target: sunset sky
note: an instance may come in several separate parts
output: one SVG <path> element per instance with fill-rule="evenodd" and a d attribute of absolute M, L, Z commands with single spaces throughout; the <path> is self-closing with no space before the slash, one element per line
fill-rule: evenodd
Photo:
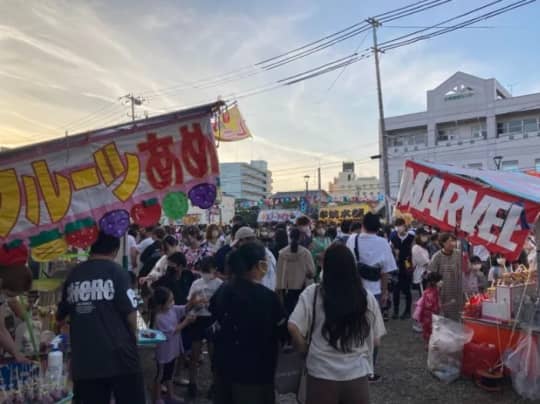
<path fill-rule="evenodd" d="M 327 0 L 225 1 L 28 1 L 0 0 L 0 146 L 14 147 L 62 136 L 127 120 L 128 109 L 117 98 L 128 93 L 144 96 L 147 101 L 138 111 L 142 115 L 145 111 L 151 116 L 264 87 L 280 79 L 312 68 L 371 45 L 371 33 L 363 33 L 332 48 L 277 69 L 202 88 L 200 80 L 243 69 L 253 71 L 253 64 L 299 46 L 377 14 L 408 4 L 412 0 L 344 1 Z M 239 99 L 239 106 L 255 138 L 243 142 L 220 146 L 220 161 L 248 161 L 252 159 L 267 159 L 274 174 L 274 186 L 278 191 L 302 188 L 304 174 L 310 174 L 315 187 L 315 170 L 321 164 L 324 186 L 336 175 L 343 160 L 355 160 L 360 175 L 378 175 L 378 168 L 368 157 L 377 153 L 377 110 L 374 66 L 371 58 L 303 83 Z M 425 110 L 425 91 L 435 87 L 458 70 L 486 78 L 494 77 L 516 95 L 540 91 L 538 40 L 540 36 L 540 6 L 536 3 L 479 24 L 484 28 L 467 29 L 389 52 L 381 57 L 385 107 L 388 116 Z M 390 23 L 379 31 L 381 42 L 409 32 L 416 26 L 432 25 L 488 1 L 456 0 L 430 11 Z"/>

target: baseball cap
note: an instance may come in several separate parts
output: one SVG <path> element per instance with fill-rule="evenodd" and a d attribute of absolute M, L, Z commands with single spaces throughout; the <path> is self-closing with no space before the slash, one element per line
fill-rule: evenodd
<path fill-rule="evenodd" d="M 254 230 L 249 227 L 245 226 L 240 228 L 236 231 L 235 237 L 233 243 L 230 245 L 234 246 L 235 245 L 241 240 L 249 238 L 256 238 L 256 236 Z"/>

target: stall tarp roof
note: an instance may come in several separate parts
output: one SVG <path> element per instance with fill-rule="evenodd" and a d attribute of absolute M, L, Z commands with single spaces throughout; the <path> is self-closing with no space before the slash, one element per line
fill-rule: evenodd
<path fill-rule="evenodd" d="M 464 168 L 456 166 L 423 161 L 414 161 L 416 163 L 441 172 L 462 177 L 476 181 L 499 191 L 540 204 L 540 177 L 538 177 L 519 172 L 497 171 L 493 170 L 474 169 Z"/>

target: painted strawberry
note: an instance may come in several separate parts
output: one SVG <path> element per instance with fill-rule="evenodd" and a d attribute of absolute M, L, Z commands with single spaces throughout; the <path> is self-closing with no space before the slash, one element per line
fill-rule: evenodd
<path fill-rule="evenodd" d="M 32 258 L 37 262 L 49 262 L 59 257 L 67 251 L 67 244 L 63 236 L 57 228 L 49 231 L 43 231 L 37 235 L 30 237 L 30 245 Z"/>
<path fill-rule="evenodd" d="M 0 265 L 6 266 L 24 264 L 26 263 L 28 256 L 28 249 L 20 239 L 17 239 L 5 244 L 0 247 Z"/>
<path fill-rule="evenodd" d="M 153 226 L 159 223 L 159 221 L 161 218 L 161 207 L 156 198 L 153 198 L 148 200 L 143 201 L 140 203 L 133 206 L 131 210 L 131 216 L 134 222 L 139 225 L 145 227 Z"/>
<path fill-rule="evenodd" d="M 88 217 L 88 218 L 81 219 L 67 224 L 64 230 L 67 243 L 71 246 L 79 248 L 87 248 L 93 244 L 97 239 L 99 231 L 96 222 L 92 218 Z"/>

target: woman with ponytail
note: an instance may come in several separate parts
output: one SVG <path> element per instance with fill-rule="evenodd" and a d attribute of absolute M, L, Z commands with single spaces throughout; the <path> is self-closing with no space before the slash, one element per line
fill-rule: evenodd
<path fill-rule="evenodd" d="M 377 301 L 371 293 L 365 290 L 358 272 L 355 258 L 352 253 L 345 245 L 335 243 L 326 250 L 323 260 L 324 277 L 320 285 L 309 286 L 301 295 L 298 303 L 288 322 L 288 326 L 294 346 L 300 351 L 307 353 L 306 365 L 308 374 L 306 404 L 369 404 L 368 376 L 373 373 L 373 351 L 386 331 Z M 307 341 L 310 330 L 312 330 L 309 346 Z"/>
<path fill-rule="evenodd" d="M 297 303 L 299 296 L 307 285 L 312 282 L 315 274 L 315 265 L 310 251 L 306 248 L 300 245 L 300 240 L 302 235 L 299 229 L 295 228 L 290 231 L 290 244 L 279 252 L 277 275 L 277 284 L 276 289 L 282 299 L 287 315 L 290 315 Z"/>
<path fill-rule="evenodd" d="M 213 362 L 215 374 L 215 404 L 275 404 L 274 379 L 277 362 L 279 342 L 286 333 L 286 322 L 285 315 L 276 294 L 260 283 L 267 270 L 266 250 L 262 245 L 254 242 L 249 242 L 229 253 L 227 265 L 231 273 L 231 279 L 220 287 L 211 299 L 209 309 L 216 321 L 214 328 L 215 348 Z"/>

